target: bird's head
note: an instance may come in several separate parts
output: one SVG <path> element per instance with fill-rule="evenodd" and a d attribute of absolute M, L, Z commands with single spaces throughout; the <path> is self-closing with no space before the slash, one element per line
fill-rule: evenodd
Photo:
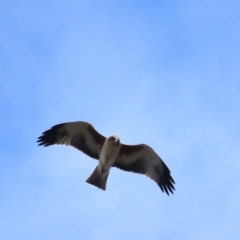
<path fill-rule="evenodd" d="M 108 139 L 108 141 L 111 145 L 115 146 L 119 146 L 120 142 L 120 138 L 118 136 L 114 135 L 112 137 L 111 135 Z"/>

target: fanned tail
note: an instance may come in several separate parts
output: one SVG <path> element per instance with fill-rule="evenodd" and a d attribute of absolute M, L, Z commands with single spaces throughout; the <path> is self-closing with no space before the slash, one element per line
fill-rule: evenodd
<path fill-rule="evenodd" d="M 96 167 L 92 174 L 90 176 L 86 181 L 86 182 L 95 186 L 103 190 L 106 190 L 106 186 L 109 173 L 109 172 L 102 178 L 99 174 L 97 168 L 98 167 Z"/>

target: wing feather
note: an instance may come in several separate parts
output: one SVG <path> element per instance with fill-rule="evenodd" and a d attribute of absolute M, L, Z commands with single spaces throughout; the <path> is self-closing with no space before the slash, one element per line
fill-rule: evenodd
<path fill-rule="evenodd" d="M 94 129 L 92 125 L 86 122 L 79 121 L 77 122 L 71 122 L 59 124 L 54 126 L 50 129 L 42 133 L 42 134 L 37 141 L 39 146 L 48 146 L 56 144 L 69 145 L 74 147 L 91 157 L 97 159 L 99 159 L 101 149 L 103 145 L 106 138 L 99 133 Z"/>
<path fill-rule="evenodd" d="M 135 145 L 126 145 L 122 144 L 119 154 L 119 156 L 113 166 L 114 166 L 123 170 L 137 173 L 144 174 L 149 177 L 156 182 L 162 191 L 169 195 L 170 191 L 173 195 L 173 190 L 175 190 L 174 185 L 175 183 L 173 178 L 172 178 L 170 170 L 162 160 L 155 152 L 152 148 L 147 145 L 143 144 Z"/>

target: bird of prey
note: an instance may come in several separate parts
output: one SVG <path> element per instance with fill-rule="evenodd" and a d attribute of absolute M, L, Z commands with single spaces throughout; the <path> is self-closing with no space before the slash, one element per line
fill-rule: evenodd
<path fill-rule="evenodd" d="M 172 177 L 169 169 L 162 160 L 152 148 L 146 144 L 130 145 L 121 144 L 118 136 L 114 135 L 107 138 L 102 135 L 89 123 L 81 121 L 69 122 L 56 125 L 41 134 L 37 141 L 39 145 L 48 146 L 56 144 L 69 145 L 74 147 L 91 157 L 99 160 L 97 166 L 86 182 L 104 190 L 106 189 L 107 180 L 111 167 L 116 167 L 123 170 L 146 175 L 156 182 L 162 191 L 169 195 L 170 191 L 173 195 L 174 185 L 175 183 Z"/>

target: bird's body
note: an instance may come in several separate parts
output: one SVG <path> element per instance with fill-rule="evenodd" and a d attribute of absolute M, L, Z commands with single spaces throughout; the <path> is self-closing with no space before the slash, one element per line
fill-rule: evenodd
<path fill-rule="evenodd" d="M 170 191 L 172 194 L 174 189 L 173 183 L 175 183 L 170 174 L 170 171 L 163 161 L 155 152 L 152 148 L 145 144 L 129 145 L 121 144 L 118 136 L 114 135 L 107 138 L 103 136 L 94 129 L 90 123 L 78 121 L 80 122 L 71 122 L 59 124 L 44 132 L 38 139 L 39 145 L 47 146 L 55 144 L 71 145 L 91 157 L 99 160 L 97 167 L 86 181 L 91 184 L 105 190 L 107 181 L 111 167 L 116 167 L 126 171 L 128 171 L 145 174 L 156 182 L 164 193 L 165 191 L 168 195 Z"/>
<path fill-rule="evenodd" d="M 110 169 L 118 157 L 120 146 L 119 138 L 115 136 L 116 137 L 111 136 L 110 138 L 106 139 L 101 150 L 98 164 L 96 168 L 92 174 L 86 181 L 91 184 L 96 186 L 104 190 L 106 189 L 106 184 Z M 113 139 L 112 141 L 110 140 Z"/>
<path fill-rule="evenodd" d="M 113 142 L 110 140 L 109 140 L 112 136 L 110 138 L 106 139 L 101 150 L 99 161 L 99 164 L 103 170 L 110 169 L 113 164 L 116 160 L 119 154 L 120 146 L 119 138 L 114 138 Z M 115 142 L 116 140 L 116 144 Z"/>

